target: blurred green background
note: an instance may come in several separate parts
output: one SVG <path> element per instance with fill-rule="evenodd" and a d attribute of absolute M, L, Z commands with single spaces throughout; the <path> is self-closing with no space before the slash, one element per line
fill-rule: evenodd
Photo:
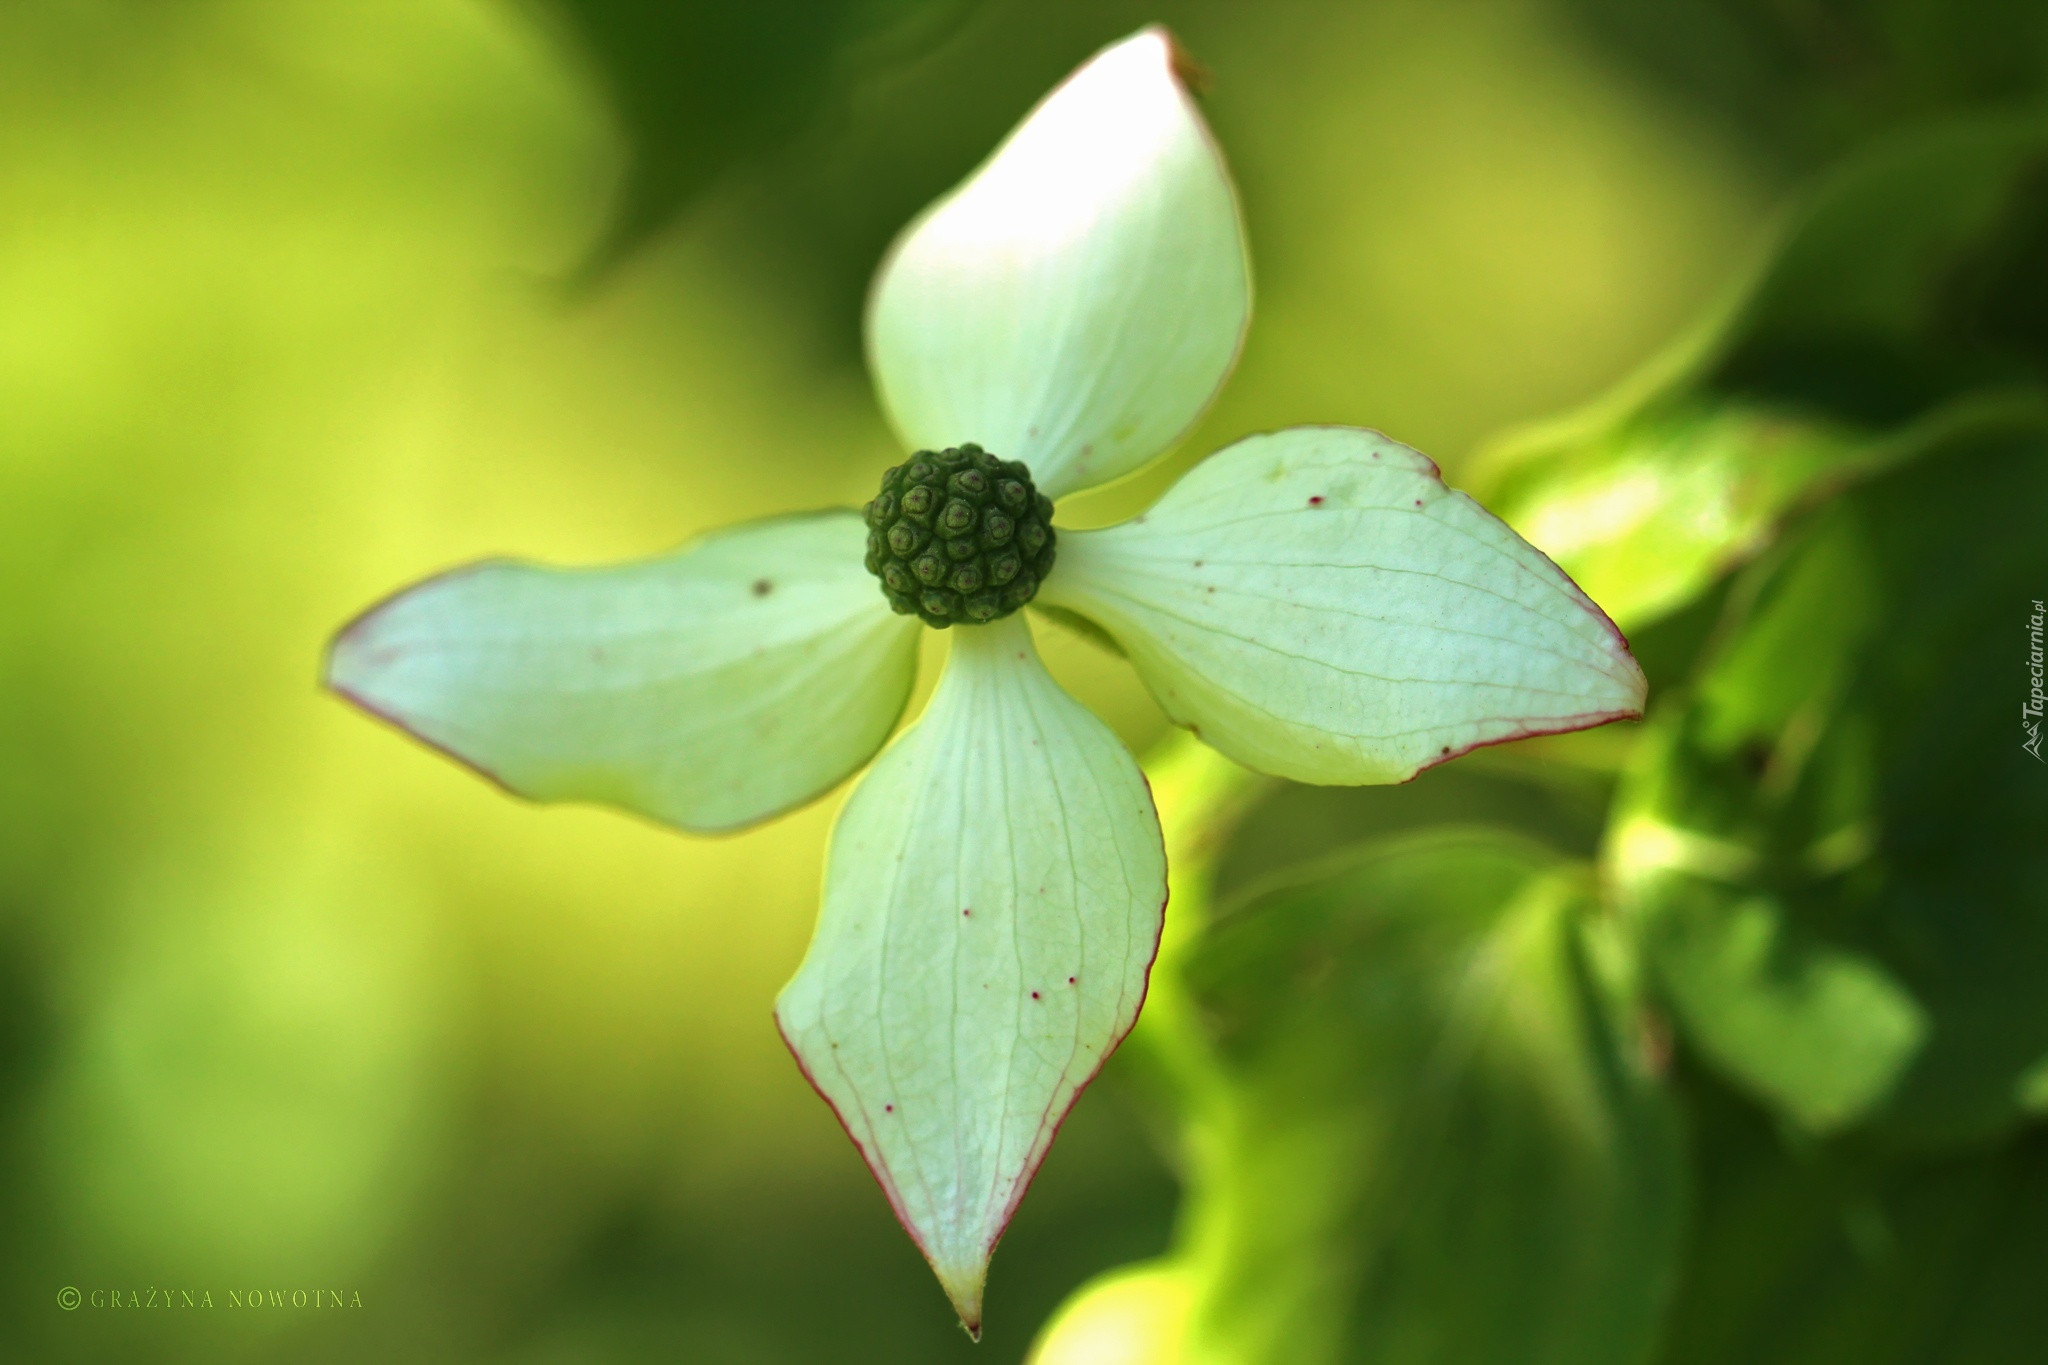
<path fill-rule="evenodd" d="M 367 602 L 437 569 L 490 553 L 583 563 L 647 555 L 735 519 L 864 498 L 893 454 L 857 350 L 862 290 L 887 240 L 1089 52 L 1149 21 L 1168 22 L 1214 78 L 1205 106 L 1242 187 L 1259 295 L 1242 366 L 1204 425 L 1161 467 L 1061 510 L 1083 524 L 1128 515 L 1201 455 L 1243 433 L 1312 421 L 1368 424 L 1427 451 L 1635 618 L 1652 681 L 1706 708 L 1698 763 L 1649 772 L 1628 727 L 1488 758 L 1463 779 L 1348 797 L 1268 791 L 1216 858 L 1218 897 L 1367 835 L 1475 819 L 1532 831 L 1561 852 L 1425 846 L 1387 857 L 1500 863 L 1500 886 L 1559 877 L 1556 905 L 1607 903 L 1550 861 L 1602 855 L 1607 882 L 1636 886 L 1628 813 L 1741 822 L 1755 736 L 1781 736 L 1806 702 L 1770 688 L 1857 670 L 1797 653 L 1700 663 L 1731 598 L 1768 601 L 1810 559 L 1832 621 L 1876 570 L 1774 529 L 1837 483 L 1916 459 L 1951 400 L 2023 406 L 2047 351 L 2046 213 L 1978 212 L 1987 342 L 1914 332 L 1911 371 L 1854 351 L 1857 381 L 1898 410 L 1829 404 L 1807 331 L 1743 323 L 1764 340 L 1696 358 L 1826 167 L 1961 110 L 2029 107 L 2048 59 L 2041 5 L 1917 0 L 1270 0 L 1266 3 L 788 0 L 742 6 L 607 0 L 12 0 L 0 5 L 0 1357 L 33 1361 L 1018 1362 L 1054 1307 L 1097 1272 L 1168 1251 L 1190 1172 L 1155 1046 L 1113 1066 L 1077 1109 L 994 1263 L 986 1343 L 970 1346 L 843 1135 L 782 1051 L 768 1009 L 807 941 L 832 799 L 741 838 L 692 840 L 605 811 L 527 807 L 316 691 L 328 634 Z M 1883 1097 L 1927 1024 L 1850 964 L 1771 1015 L 1724 1005 L 1738 952 L 1650 894 L 1601 988 L 1658 1045 L 1642 1085 L 1678 1088 L 1693 1138 L 1672 1140 L 1658 1090 L 1635 1198 L 1693 1210 L 1601 1243 L 1720 1269 L 1650 1295 L 1670 1361 L 1877 1360 L 1852 1302 L 1840 1328 L 1717 1339 L 1749 1285 L 1795 1301 L 1920 1246 L 1869 1190 L 1938 1184 L 2030 1210 L 2013 1243 L 1968 1244 L 1978 1278 L 2048 1274 L 2041 1140 L 1994 1103 L 1935 1095 L 1921 1130 L 1969 1129 L 1925 1170 L 1855 1148 L 1840 1160 L 1869 1178 L 1832 1204 L 1797 1173 Z M 2041 444 L 1997 427 L 1966 467 L 2006 469 L 1994 488 L 1931 473 L 1850 513 L 1900 583 L 1953 568 L 1913 527 L 2016 549 L 1954 595 L 2039 566 Z M 1188 979 L 1253 1088 L 1330 1085 L 1258 1014 L 1258 964 L 1285 959 L 1254 906 L 1191 956 Z M 1268 1360 L 1595 1359 L 1517 1327 L 1504 1347 L 1291 1325 Z M 1987 903 L 2039 917 L 2042 782 L 2020 771 L 1991 829 L 1924 831 L 1930 868 L 1953 837 L 1995 840 Z M 1169 727 L 1121 662 L 1040 623 L 1053 671 L 1144 753 Z M 1999 197 L 2042 156 L 2026 141 L 1976 183 L 1941 179 L 1977 153 L 1936 145 L 1927 174 L 1853 220 Z M 59 1289 L 211 1292 L 219 1308 L 58 1308 Z M 1571 426 L 1500 443 L 1496 432 L 1596 400 L 1659 354 L 1678 358 Z M 2004 714 L 2023 696 L 2024 602 L 1998 598 L 2014 665 L 1981 686 Z M 1238 1218 L 1260 1228 L 1325 1192 L 1244 1179 Z M 337 1291 L 363 1307 L 226 1309 L 228 1290 Z M 1906 666 L 1865 727 L 1950 704 Z M 1940 587 L 1856 607 L 1873 625 L 1949 613 Z M 2048 1031 L 1990 1014 L 2015 1068 L 2048 1052 Z M 2025 1360 L 1998 1343 L 1953 1358 L 1934 1328 L 1897 1360 Z M 2013 995 L 2048 1000 L 2048 977 L 1994 942 Z M 1624 1360 L 1652 1349 L 1631 1308 L 1603 1331 Z M 1357 896 L 1401 905 L 1403 880 L 1368 860 Z M 1611 1188 L 1555 1215 L 1597 1241 Z M 1871 996 L 1842 1015 L 1799 1033 L 1801 1001 Z M 1757 1229 L 1742 1219 L 1811 1206 L 1811 1227 Z M 1741 494 L 1701 531 L 1697 489 Z M 1969 520 L 2017 497 L 2032 522 Z"/>

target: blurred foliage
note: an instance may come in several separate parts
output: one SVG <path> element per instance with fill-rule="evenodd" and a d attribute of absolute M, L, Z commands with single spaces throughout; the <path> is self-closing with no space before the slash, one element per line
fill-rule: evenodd
<path fill-rule="evenodd" d="M 1015 1361 L 1033 1324 L 1094 1273 L 1039 1351 L 1054 1362 L 1611 1361 L 2003 1365 L 2039 1355 L 2048 1189 L 2042 778 L 2017 746 L 2026 608 L 2041 595 L 2048 253 L 2042 6 L 2022 0 L 1520 0 L 1226 1 L 848 0 L 727 6 L 635 0 L 47 0 L 0 8 L 0 1333 L 0 1357 L 44 1361 Z M 1062 517 L 1120 516 L 1225 440 L 1301 420 L 1370 423 L 1425 448 L 1581 577 L 1625 624 L 1654 682 L 1648 723 L 1482 751 L 1400 788 L 1338 791 L 1250 783 L 1226 767 L 1153 774 L 1176 846 L 1171 936 L 1139 1034 L 1074 1115 L 998 1256 L 987 1344 L 969 1347 L 858 1162 L 776 1042 L 767 1009 L 808 934 L 829 804 L 739 840 L 688 841 L 599 814 L 526 809 L 322 702 L 311 682 L 324 635 L 364 601 L 427 569 L 501 551 L 580 562 L 653 553 L 721 522 L 862 497 L 893 453 L 856 366 L 861 291 L 886 241 L 1091 49 L 1151 20 L 1170 22 L 1217 79 L 1206 108 L 1242 182 L 1260 309 L 1237 379 L 1183 451 Z M 62 1285 L 360 1289 L 360 1314 L 62 1313 Z M 1057 627 L 1042 642 L 1060 678 L 1142 747 L 1166 726 L 1127 674 Z M 1756 263 L 1734 270 L 1766 193 L 1823 162 Z M 1469 455 L 1482 435 L 1609 394 Z"/>
<path fill-rule="evenodd" d="M 1768 543 L 1779 520 L 1802 503 L 1947 439 L 1954 428 L 2039 413 L 2048 393 L 2048 119 L 2010 117 L 1942 125 L 1873 147 L 1823 184 L 1787 230 L 1783 243 L 1727 307 L 1615 393 L 1579 414 L 1507 438 L 1487 451 L 1476 474 L 1490 505 L 1559 560 L 1626 629 L 1645 625 L 1691 601 L 1736 563 Z"/>
<path fill-rule="evenodd" d="M 1191 926 L 1169 941 L 1134 1048 L 1175 1128 L 1188 1199 L 1172 1253 L 1083 1289 L 1044 1335 L 1037 1364 L 1622 1361 L 1693 1365 L 2031 1361 L 2040 1353 L 2048 1256 L 2048 774 L 2023 746 L 2030 623 L 2048 580 L 2048 119 L 2039 110 L 2048 10 L 1990 5 L 1743 5 L 1706 2 L 1658 8 L 1581 4 L 1793 162 L 1853 144 L 1784 217 L 1767 253 L 1663 353 L 1585 408 L 1493 441 L 1469 469 L 1480 495 L 1556 558 L 1631 632 L 1653 685 L 1646 723 L 1475 754 L 1400 789 L 1357 793 L 1245 784 L 1246 810 L 1162 801 L 1172 831 L 1208 822 Z M 1118 1322 L 1150 1322 L 1174 1354 L 1082 1353 L 1065 1334 L 1083 1327 L 1107 1342 Z"/>
<path fill-rule="evenodd" d="M 622 125 L 630 149 L 624 191 L 589 266 L 607 268 L 680 215 L 724 173 L 793 141 L 846 96 L 848 86 L 866 74 L 912 59 L 938 42 L 965 18 L 976 0 L 759 0 L 746 6 L 695 0 L 653 6 L 641 0 L 527 0 L 562 29 L 564 38 L 591 61 Z"/>
<path fill-rule="evenodd" d="M 1901 1142 L 1948 1143 L 1994 1139 L 2023 1116 L 2022 1078 L 2048 1054 L 2048 802 L 2048 784 L 2019 745 L 2016 704 L 1992 685 L 2024 639 L 2025 611 L 2048 576 L 2048 536 L 2028 533 L 2024 510 L 2048 505 L 2048 422 L 2023 430 L 1953 439 L 1908 466 L 1825 504 L 1788 533 L 1783 548 L 1737 584 L 1733 608 L 1688 694 L 1666 696 L 1617 801 L 1609 868 L 1686 1029 L 1733 1079 L 1815 1132 L 1872 1123 Z"/>
<path fill-rule="evenodd" d="M 1796 167 L 1824 160 L 1869 134 L 1965 106 L 2029 97 L 2048 79 L 2048 11 L 2029 0 L 1671 0 L 1654 6 L 1629 0 L 1572 0 L 1572 6 L 1589 28 L 1628 53 L 1647 70 L 1727 118 L 1776 158 Z"/>
<path fill-rule="evenodd" d="M 1208 1171 L 1188 1235 L 1199 1304 L 1190 1326 L 1189 1354 L 1198 1359 L 1528 1360 L 1589 1365 L 1642 1358 L 1674 1270 L 1685 1195 L 1676 1111 L 1646 1072 L 1639 1019 L 1607 925 L 1589 913 L 1591 875 L 1540 846 L 1492 831 L 1443 826 L 1370 844 L 1296 880 L 1266 889 L 1220 917 L 1182 969 L 1215 1038 L 1223 1081 L 1205 1108 L 1221 1158 Z"/>
<path fill-rule="evenodd" d="M 1936 1361 L 1949 1365 L 2005 1365 L 2030 1359 L 2048 1327 L 2048 1309 L 2037 1289 L 2048 1254 L 2048 1135 L 2036 1129 L 2009 1142 L 1941 1156 L 1877 1161 L 1852 1149 L 1788 1143 L 1761 1114 L 1733 1097 L 1707 1075 L 1684 1077 L 1699 1196 L 1679 1292 L 1669 1311 L 1657 1365 L 1784 1364 L 1837 1361 L 1873 1365 Z"/>

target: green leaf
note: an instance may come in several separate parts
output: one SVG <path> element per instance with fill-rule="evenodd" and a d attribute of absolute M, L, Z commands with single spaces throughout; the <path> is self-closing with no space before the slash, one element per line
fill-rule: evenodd
<path fill-rule="evenodd" d="M 1693 1084 L 1688 1095 L 1701 1193 L 1686 1254 L 1687 1271 L 1669 1314 L 1657 1365 L 2003 1365 L 2036 1359 L 2048 1330 L 2048 1297 L 2040 1294 L 2040 1268 L 2048 1254 L 2048 1136 L 2036 1129 L 1999 1148 L 1928 1159 L 1876 1162 L 1834 1147 L 1788 1146 L 1765 1117 L 1709 1085 Z"/>
<path fill-rule="evenodd" d="M 1903 135 L 1858 156 L 1825 182 L 1784 241 L 1700 373 L 1707 391 L 1833 417 L 1868 429 L 1900 427 L 1975 389 L 2040 382 L 2048 354 L 2048 321 L 2038 313 L 2048 282 L 2048 123 L 2032 115 L 1957 121 Z"/>
<path fill-rule="evenodd" d="M 1235 195 L 1221 156 L 1180 80 L 1178 50 L 1165 30 L 1151 27 L 1097 55 L 1048 96 L 984 165 L 907 229 L 881 268 L 871 297 L 867 329 L 871 368 L 890 416 L 908 446 L 935 449 L 974 441 L 1004 458 L 1025 460 L 1040 490 L 1055 498 L 1121 476 L 1161 453 L 1202 412 L 1233 364 L 1250 312 L 1249 272 Z"/>
<path fill-rule="evenodd" d="M 1928 1038 L 1929 1020 L 1914 996 L 1871 953 L 1836 943 L 1798 923 L 1797 908 L 1770 894 L 1733 895 L 1723 886 L 1700 885 L 1714 875 L 1713 858 L 1743 859 L 1727 871 L 1748 873 L 1747 849 L 1729 845 L 1684 847 L 1685 832 L 1639 820 L 1620 829 L 1614 862 L 1634 877 L 1649 866 L 1662 875 L 1683 866 L 1694 879 L 1656 886 L 1654 954 L 1671 1001 L 1701 1049 L 1804 1128 L 1822 1134 L 1855 1122 L 1884 1098 Z"/>
<path fill-rule="evenodd" d="M 1219 922 L 1186 966 L 1187 979 L 1209 1014 L 1222 1061 L 1224 1100 L 1210 1110 L 1193 1148 L 1209 1154 L 1196 1180 L 1181 1257 L 1195 1285 L 1190 1358 L 1238 1365 L 1616 1363 L 1643 1359 L 1673 1280 L 1684 1211 L 1683 1161 L 1674 1109 L 1648 1069 L 1625 953 L 1595 912 L 1587 871 L 1519 838 L 1481 829 L 1447 829 L 1374 842 L 1304 880 L 1271 888 Z"/>
<path fill-rule="evenodd" d="M 1107 530 L 1062 532 L 1059 565 L 1040 591 L 1044 600 L 1092 619 L 1116 638 L 1172 718 L 1247 767 L 1301 781 L 1350 784 L 1397 781 L 1479 745 L 1581 728 L 1641 714 L 1643 677 L 1609 620 L 1562 572 L 1469 498 L 1446 488 L 1429 459 L 1372 431 L 1312 426 L 1247 438 L 1198 465 L 1145 514 Z"/>
<path fill-rule="evenodd" d="M 892 614 L 875 579 L 863 567 L 865 528 L 857 513 L 834 511 L 766 521 L 717 533 L 667 557 L 605 569 L 562 569 L 508 561 L 484 562 L 435 577 L 373 608 L 338 635 L 329 652 L 325 681 L 344 696 L 521 795 L 542 801 L 587 800 L 617 805 L 692 831 L 717 832 L 746 826 L 823 794 L 873 755 L 891 731 L 908 698 L 917 662 L 917 624 Z"/>
<path fill-rule="evenodd" d="M 529 0 L 596 76 L 628 144 L 626 177 L 613 218 L 586 268 L 610 268 L 668 224 L 727 172 L 796 139 L 845 95 L 849 77 L 885 58 L 900 58 L 924 49 L 970 14 L 975 0 L 754 0 L 742 6 L 707 0 Z"/>
<path fill-rule="evenodd" d="M 1490 507 L 1568 570 L 1628 630 L 1678 609 L 1769 543 L 1782 518 L 1831 491 L 1937 447 L 1961 426 L 2039 415 L 2048 369 L 2048 133 L 2038 118 L 1956 122 L 1882 144 L 1823 182 L 1752 280 L 1642 373 L 1581 413 L 1513 435 L 1480 457 L 1474 479 Z"/>
<path fill-rule="evenodd" d="M 1071 1105 L 1136 1019 L 1160 936 L 1166 888 L 1163 844 L 1151 798 L 1135 761 L 1103 724 L 1060 690 L 1038 662 L 1027 626 L 1016 616 L 952 632 L 952 659 L 926 714 L 885 753 L 848 802 L 833 833 L 822 912 L 809 953 L 777 1004 L 778 1023 L 810 1079 L 835 1110 L 971 1331 L 978 1333 L 987 1261 Z"/>
<path fill-rule="evenodd" d="M 1701 406 L 1675 404 L 1640 415 L 1618 429 L 1587 434 L 1544 470 L 1540 488 L 1510 487 L 1492 501 L 1515 528 L 1571 572 L 1628 629 L 1659 620 L 1767 543 L 1780 513 L 1817 479 L 1841 469 L 1857 453 L 1854 438 L 1827 426 L 1741 405 Z"/>
<path fill-rule="evenodd" d="M 1571 768 L 1553 758 L 1509 761 L 1516 749 L 1483 750 L 1459 762 L 1430 769 L 1404 784 L 1349 787 L 1273 783 L 1241 814 L 1212 858 L 1215 893 L 1222 900 L 1367 840 L 1433 826 L 1478 823 L 1519 833 L 1571 856 L 1590 860 L 1598 853 L 1615 781 L 1609 773 Z M 1162 795 L 1162 818 L 1172 819 Z"/>
<path fill-rule="evenodd" d="M 1948 110 L 2018 103 L 2039 94 L 2048 82 L 2048 12 L 2034 0 L 1799 0 L 1761 5 L 1751 0 L 1666 0 L 1651 6 L 1633 0 L 1567 0 L 1566 11 L 1643 68 L 1638 78 L 1665 98 L 1684 95 L 1704 106 L 1695 117 L 1738 128 L 1758 140 L 1763 161 L 1798 164 L 1868 137 L 1882 128 L 1913 124 Z"/>
<path fill-rule="evenodd" d="M 1852 492 L 1807 518 L 1781 552 L 1738 583 L 1716 647 L 1693 689 L 1659 709 L 1617 802 L 1605 859 L 1688 1039 L 1734 1083 L 1813 1133 L 1871 1126 L 1890 1141 L 1920 1144 L 1983 1140 L 2018 1122 L 2029 1103 L 2025 1077 L 2048 1056 L 2048 807 L 2048 779 L 2023 746 L 2031 604 L 2048 590 L 2048 541 L 2031 522 L 2048 503 L 2048 432 L 1972 436 Z"/>

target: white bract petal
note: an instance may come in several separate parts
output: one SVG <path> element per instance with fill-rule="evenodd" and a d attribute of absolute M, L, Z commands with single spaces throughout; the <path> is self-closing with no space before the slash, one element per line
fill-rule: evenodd
<path fill-rule="evenodd" d="M 835 1110 L 971 1331 L 978 1331 L 986 1262 L 1068 1109 L 1136 1018 L 1160 935 L 1166 889 L 1163 844 L 1149 792 L 1135 761 L 1102 723 L 1064 693 L 1041 667 L 1021 616 L 954 630 L 948 668 L 926 714 L 886 752 L 852 795 L 833 833 L 821 916 L 806 960 L 777 1003 L 778 1024 L 812 1082 Z"/>
<path fill-rule="evenodd" d="M 915 676 L 917 623 L 894 615 L 863 563 L 865 529 L 857 513 L 836 511 L 770 520 L 721 532 L 663 558 L 605 569 L 563 569 L 506 561 L 485 562 L 428 580 L 373 609 L 344 630 L 331 647 L 326 680 L 339 692 L 519 793 L 535 799 L 605 801 L 699 833 L 736 829 L 821 795 L 874 754 L 900 716 Z"/>
<path fill-rule="evenodd" d="M 1219 152 L 1176 74 L 1172 39 L 1153 27 L 1100 53 L 1046 98 L 975 175 L 906 229 L 878 274 L 868 309 L 868 346 L 880 394 L 901 436 L 914 449 L 976 443 L 1006 459 L 1026 461 L 1040 490 L 1055 497 L 1126 474 L 1164 450 L 1203 410 L 1233 364 L 1249 315 L 1249 276 L 1235 195 Z"/>
<path fill-rule="evenodd" d="M 1446 488 L 1428 457 L 1371 431 L 1314 426 L 1252 437 L 1209 457 L 1140 518 L 1102 531 L 1061 531 L 1059 562 L 1039 597 L 1097 622 L 1120 643 L 1170 716 L 1231 757 L 1261 771 L 1314 784 L 1394 783 L 1476 746 L 1640 715 L 1645 679 L 1610 620 L 1555 565 L 1465 495 Z"/>

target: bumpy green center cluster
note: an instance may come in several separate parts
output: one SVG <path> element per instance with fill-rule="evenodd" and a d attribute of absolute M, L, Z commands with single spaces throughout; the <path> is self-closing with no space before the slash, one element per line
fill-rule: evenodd
<path fill-rule="evenodd" d="M 921 452 L 885 473 L 880 493 L 864 508 L 869 532 L 866 565 L 879 579 L 895 612 L 916 615 L 937 629 L 960 623 L 984 623 L 1012 613 L 1030 601 L 1055 561 L 1051 500 L 1038 493 L 1023 462 L 1000 460 L 973 443 L 937 452 Z"/>

